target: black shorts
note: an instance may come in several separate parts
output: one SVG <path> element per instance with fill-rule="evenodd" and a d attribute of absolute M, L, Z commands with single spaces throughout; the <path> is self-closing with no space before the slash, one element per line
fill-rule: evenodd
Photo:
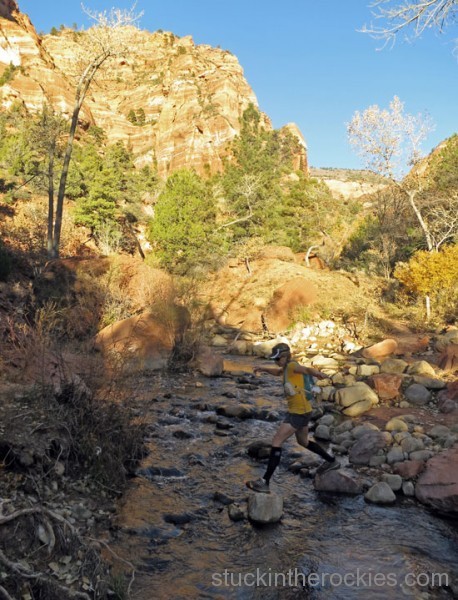
<path fill-rule="evenodd" d="M 289 424 L 297 430 L 307 426 L 309 423 L 311 418 L 312 412 L 308 412 L 310 413 L 301 414 L 287 413 L 283 422 Z"/>

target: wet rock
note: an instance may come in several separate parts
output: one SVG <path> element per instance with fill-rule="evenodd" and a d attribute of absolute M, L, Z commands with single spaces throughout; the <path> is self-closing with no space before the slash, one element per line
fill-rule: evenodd
<path fill-rule="evenodd" d="M 234 499 L 221 492 L 217 491 L 213 493 L 213 500 L 220 503 L 224 505 L 231 505 L 234 501 Z"/>
<path fill-rule="evenodd" d="M 158 467 L 150 467 L 145 469 L 141 469 L 137 471 L 137 475 L 143 476 L 147 478 L 160 477 L 166 477 L 164 478 L 171 477 L 175 478 L 178 477 L 184 477 L 184 473 L 176 468 Z"/>
<path fill-rule="evenodd" d="M 314 479 L 314 487 L 317 491 L 355 495 L 361 494 L 363 490 L 361 483 L 344 471 L 339 470 L 335 470 L 322 474 L 317 474 Z"/>
<path fill-rule="evenodd" d="M 393 504 L 396 500 L 396 496 L 390 486 L 386 482 L 382 481 L 372 486 L 365 494 L 365 499 L 371 503 L 380 504 Z"/>
<path fill-rule="evenodd" d="M 271 445 L 270 441 L 264 441 L 258 440 L 258 441 L 251 443 L 248 447 L 247 451 L 249 456 L 256 459 L 260 459 L 267 458 L 270 453 Z"/>
<path fill-rule="evenodd" d="M 250 405 L 242 404 L 238 404 L 236 405 L 230 405 L 218 407 L 216 411 L 218 414 L 230 418 L 234 418 L 245 419 L 252 418 L 253 414 L 253 409 Z"/>
<path fill-rule="evenodd" d="M 256 523 L 265 524 L 278 522 L 281 518 L 283 514 L 283 497 L 272 492 L 268 494 L 262 493 L 256 493 L 250 494 L 248 501 L 248 515 L 251 520 Z"/>
<path fill-rule="evenodd" d="M 195 519 L 195 515 L 188 513 L 175 514 L 167 513 L 163 515 L 164 522 L 176 525 L 183 525 L 188 523 Z"/>
<path fill-rule="evenodd" d="M 415 487 L 415 495 L 418 500 L 427 505 L 444 512 L 458 514 L 458 447 L 454 447 L 438 454 L 432 458 L 427 462 L 425 471 L 421 474 Z"/>
<path fill-rule="evenodd" d="M 247 515 L 245 510 L 238 504 L 237 503 L 233 503 L 228 506 L 228 514 L 230 519 L 235 522 L 240 521 L 246 519 Z"/>

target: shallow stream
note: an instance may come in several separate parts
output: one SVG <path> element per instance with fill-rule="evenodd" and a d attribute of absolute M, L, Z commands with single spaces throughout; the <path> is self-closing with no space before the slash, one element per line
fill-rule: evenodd
<path fill-rule="evenodd" d="M 150 378 L 141 406 L 148 406 L 147 419 L 150 424 L 149 452 L 119 505 L 117 544 L 113 547 L 117 554 L 135 566 L 135 578 L 131 584 L 131 597 L 138 600 L 199 598 L 213 600 L 231 598 L 243 600 L 305 598 L 328 600 L 454 598 L 450 582 L 458 577 L 458 522 L 432 513 L 414 500 L 400 497 L 394 506 L 383 507 L 367 503 L 362 496 L 350 497 L 316 493 L 312 478 L 302 478 L 286 468 L 305 450 L 291 440 L 285 445 L 282 463 L 275 473 L 272 489 L 284 497 L 284 516 L 278 524 L 263 527 L 255 526 L 247 520 L 231 521 L 225 499 L 232 499 L 245 509 L 249 492 L 243 482 L 264 473 L 265 464 L 249 458 L 247 447 L 256 440 L 269 440 L 278 425 L 278 421 L 255 419 L 238 420 L 215 416 L 215 407 L 237 403 L 251 404 L 279 416 L 282 406 L 281 386 L 268 375 L 254 380 L 248 359 L 234 358 L 224 362 L 228 377 L 213 379 L 178 376 L 173 380 Z"/>

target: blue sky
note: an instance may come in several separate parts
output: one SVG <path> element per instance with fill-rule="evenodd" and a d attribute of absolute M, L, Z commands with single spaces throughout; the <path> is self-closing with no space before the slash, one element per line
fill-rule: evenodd
<path fill-rule="evenodd" d="M 317 167 L 359 168 L 363 165 L 348 144 L 345 125 L 355 112 L 374 104 L 386 109 L 395 94 L 404 102 L 406 112 L 413 114 L 428 112 L 437 127 L 422 147 L 427 153 L 441 141 L 458 131 L 458 56 L 453 54 L 453 38 L 458 36 L 457 28 L 445 35 L 432 32 L 410 43 L 401 39 L 391 48 L 379 50 L 380 42 L 356 31 L 371 20 L 370 0 L 138 0 L 136 10 L 144 13 L 139 24 L 141 29 L 170 31 L 179 36 L 192 35 L 195 43 L 219 46 L 235 54 L 244 70 L 245 77 L 258 98 L 260 109 L 269 115 L 275 128 L 293 121 L 299 126 L 308 144 L 310 164 Z M 89 26 L 79 0 L 18 0 L 19 9 L 28 15 L 38 32 L 49 32 L 52 26 Z M 94 11 L 108 10 L 112 7 L 131 8 L 134 2 L 88 0 L 83 4 Z"/>

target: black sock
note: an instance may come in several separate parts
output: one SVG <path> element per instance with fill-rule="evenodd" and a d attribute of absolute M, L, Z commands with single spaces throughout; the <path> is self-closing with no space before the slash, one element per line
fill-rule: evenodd
<path fill-rule="evenodd" d="M 334 462 L 335 458 L 326 452 L 320 445 L 313 441 L 309 441 L 307 447 L 307 449 L 317 454 L 329 462 Z"/>
<path fill-rule="evenodd" d="M 267 484 L 269 484 L 271 478 L 276 468 L 280 462 L 282 449 L 279 447 L 271 447 L 268 464 L 266 472 L 263 477 Z"/>

